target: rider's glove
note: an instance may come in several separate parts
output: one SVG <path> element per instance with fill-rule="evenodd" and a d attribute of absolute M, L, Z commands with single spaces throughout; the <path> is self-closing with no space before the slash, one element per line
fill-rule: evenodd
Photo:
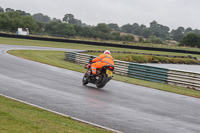
<path fill-rule="evenodd" d="M 86 68 L 88 69 L 91 65 L 92 64 L 88 64 Z"/>

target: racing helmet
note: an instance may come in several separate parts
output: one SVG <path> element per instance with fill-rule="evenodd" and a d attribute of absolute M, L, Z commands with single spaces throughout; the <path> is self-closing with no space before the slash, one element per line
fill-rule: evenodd
<path fill-rule="evenodd" d="M 105 50 L 104 53 L 105 54 L 110 54 L 111 56 L 111 52 L 109 50 Z"/>

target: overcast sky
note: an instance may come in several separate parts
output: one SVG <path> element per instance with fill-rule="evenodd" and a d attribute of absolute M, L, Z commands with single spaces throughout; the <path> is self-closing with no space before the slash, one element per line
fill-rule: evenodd
<path fill-rule="evenodd" d="M 73 14 L 76 18 L 80 20 L 84 23 L 91 25 L 96 25 L 99 23 L 116 23 L 120 26 L 128 23 L 132 24 L 134 23 L 143 24 L 149 27 L 149 23 L 154 20 L 163 25 L 167 26 L 171 29 L 176 29 L 180 26 L 186 28 L 190 27 L 194 29 L 200 29 L 200 0 L 0 0 L 0 6 L 4 8 L 20 9 L 32 14 L 38 13 L 42 13 L 52 18 L 55 17 L 59 19 L 63 18 L 65 14 L 69 13 Z"/>

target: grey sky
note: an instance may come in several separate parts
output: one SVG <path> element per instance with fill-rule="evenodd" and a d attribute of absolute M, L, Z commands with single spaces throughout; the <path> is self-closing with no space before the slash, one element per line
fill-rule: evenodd
<path fill-rule="evenodd" d="M 149 23 L 155 20 L 160 24 L 168 26 L 171 29 L 175 29 L 180 26 L 182 26 L 185 28 L 190 27 L 194 29 L 200 29 L 200 0 L 0 0 L 0 6 L 4 8 L 10 7 L 10 8 L 23 10 L 29 13 L 33 14 L 38 13 L 42 13 L 52 18 L 54 17 L 62 19 L 66 13 L 70 13 L 74 15 L 78 19 L 87 24 L 93 25 L 97 25 L 99 23 L 116 23 L 120 26 L 128 23 L 133 24 L 133 23 L 144 24 L 149 27 Z"/>

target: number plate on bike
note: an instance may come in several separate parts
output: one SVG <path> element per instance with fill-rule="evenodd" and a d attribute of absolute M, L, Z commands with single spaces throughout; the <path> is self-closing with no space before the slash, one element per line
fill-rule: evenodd
<path fill-rule="evenodd" d="M 107 77 L 111 77 L 113 73 L 112 71 L 108 70 L 107 69 L 106 74 L 109 76 Z"/>

